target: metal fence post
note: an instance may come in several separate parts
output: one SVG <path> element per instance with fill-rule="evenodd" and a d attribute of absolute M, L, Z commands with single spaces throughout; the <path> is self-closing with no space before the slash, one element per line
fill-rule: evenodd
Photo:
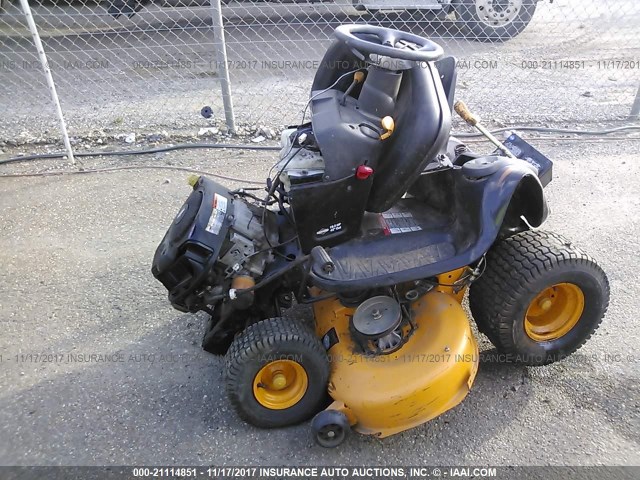
<path fill-rule="evenodd" d="M 214 34 L 214 43 L 216 50 L 216 57 L 219 75 L 226 122 L 228 129 L 232 132 L 236 132 L 235 118 L 234 114 L 230 80 L 228 65 L 224 26 L 222 15 L 221 0 L 210 0 L 212 15 L 212 22 Z"/>
<path fill-rule="evenodd" d="M 639 86 L 631 111 L 629 118 L 630 120 L 634 120 L 639 118 L 640 116 L 640 86 Z"/>
<path fill-rule="evenodd" d="M 20 0 L 22 9 L 27 21 L 28 26 L 32 35 L 47 82 L 60 124 L 61 131 L 68 158 L 72 165 L 75 165 L 75 161 L 72 148 L 70 142 L 64 117 L 55 85 L 43 46 L 29 5 L 28 0 Z"/>

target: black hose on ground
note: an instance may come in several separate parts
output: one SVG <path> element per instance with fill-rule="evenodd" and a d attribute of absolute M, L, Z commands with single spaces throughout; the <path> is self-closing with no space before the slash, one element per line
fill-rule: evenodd
<path fill-rule="evenodd" d="M 187 143 L 169 146 L 137 150 L 112 151 L 94 152 L 74 152 L 74 157 L 122 156 L 161 153 L 185 149 L 224 149 L 245 150 L 268 151 L 279 151 L 281 148 L 277 146 L 255 145 L 221 144 L 197 143 Z M 34 154 L 30 155 L 14 157 L 0 161 L 0 165 L 16 162 L 33 160 L 46 159 L 63 158 L 67 154 L 62 152 L 60 153 Z"/>
<path fill-rule="evenodd" d="M 640 125 L 627 125 L 624 126 L 601 130 L 564 129 L 564 128 L 537 127 L 533 126 L 520 126 L 499 128 L 491 131 L 490 133 L 494 134 L 509 131 L 532 131 L 542 133 L 552 133 L 569 134 L 582 135 L 601 136 L 624 131 L 640 131 Z M 452 133 L 452 136 L 460 138 L 465 138 L 480 137 L 484 134 L 477 132 L 473 133 L 462 133 L 456 134 Z"/>
<path fill-rule="evenodd" d="M 282 149 L 278 146 L 235 144 L 186 143 L 162 147 L 134 150 L 93 152 L 82 152 L 74 153 L 75 157 L 123 156 L 161 153 L 186 149 L 221 149 L 267 151 L 278 151 Z M 249 180 L 226 176 L 184 167 L 160 166 L 124 166 L 118 167 L 95 169 L 89 169 L 35 173 L 24 173 L 0 175 L 0 178 L 35 177 L 46 176 L 113 172 L 125 170 L 154 169 L 180 170 L 204 174 L 221 179 L 258 185 L 262 185 L 264 182 Z M 491 131 L 492 135 L 506 131 L 531 131 L 543 133 L 553 133 L 598 136 L 606 136 L 613 133 L 628 131 L 640 131 L 640 125 L 628 125 L 609 129 L 597 130 L 568 129 L 530 126 L 517 126 L 500 128 Z M 35 154 L 8 158 L 0 161 L 0 165 L 25 161 L 61 158 L 65 157 L 67 153 L 59 153 Z M 470 138 L 483 137 L 482 133 L 452 133 L 452 136 L 460 138 Z M 638 137 L 627 137 L 632 140 Z M 537 140 L 545 140 L 544 136 Z"/>

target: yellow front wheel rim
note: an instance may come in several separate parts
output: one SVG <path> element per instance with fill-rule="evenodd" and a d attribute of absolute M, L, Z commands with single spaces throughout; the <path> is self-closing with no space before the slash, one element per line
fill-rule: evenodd
<path fill-rule="evenodd" d="M 291 407 L 300 401 L 306 392 L 308 387 L 308 377 L 304 368 L 297 362 L 290 360 L 277 360 L 267 364 L 259 370 L 254 379 L 253 386 L 253 390 L 254 396 L 260 405 L 266 408 L 277 410 L 281 410 Z"/>
<path fill-rule="evenodd" d="M 578 322 L 584 310 L 584 293 L 577 285 L 570 283 L 559 283 L 545 289 L 536 296 L 530 304 L 525 315 L 524 325 L 526 334 L 532 339 L 539 342 L 555 340 L 567 334 Z"/>

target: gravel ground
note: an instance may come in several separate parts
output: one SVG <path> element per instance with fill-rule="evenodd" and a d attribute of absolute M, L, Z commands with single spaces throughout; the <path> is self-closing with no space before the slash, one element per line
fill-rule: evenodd
<path fill-rule="evenodd" d="M 558 0 L 540 3 L 532 22 L 520 36 L 503 44 L 487 44 L 463 38 L 460 26 L 452 21 L 434 22 L 406 14 L 361 15 L 352 8 L 350 0 L 336 2 L 304 3 L 232 2 L 224 7 L 227 46 L 234 104 L 239 125 L 253 134 L 255 124 L 276 127 L 297 122 L 306 102 L 315 69 L 339 24 L 366 21 L 429 36 L 442 45 L 446 53 L 459 58 L 458 98 L 483 110 L 485 120 L 497 124 L 613 121 L 626 119 L 640 83 L 640 7 L 632 0 Z M 105 13 L 104 6 L 95 4 L 64 6 L 34 4 L 35 19 L 40 29 L 72 137 L 88 136 L 107 137 L 118 135 L 168 132 L 195 135 L 201 126 L 221 125 L 224 121 L 209 6 L 167 9 L 150 4 L 133 17 L 115 20 Z M 32 42 L 17 6 L 11 3 L 0 17 L 0 102 L 6 108 L 0 122 L 0 141 L 28 142 L 59 137 L 58 126 Z M 213 121 L 200 117 L 200 109 L 209 104 L 216 111 Z M 301 62 L 291 66 L 284 62 Z"/>
<path fill-rule="evenodd" d="M 205 321 L 201 316 L 178 313 L 169 306 L 164 288 L 149 273 L 154 249 L 189 190 L 185 172 L 143 170 L 103 174 L 11 179 L 0 179 L 0 292 L 0 465 L 253 464 L 390 465 L 394 464 L 637 465 L 640 461 L 640 327 L 637 320 L 639 289 L 633 277 L 639 268 L 640 165 L 637 161 L 638 140 L 608 142 L 543 142 L 541 149 L 556 161 L 554 182 L 546 189 L 553 212 L 545 228 L 565 234 L 597 258 L 611 279 L 611 307 L 599 331 L 576 356 L 541 369 L 483 361 L 473 390 L 461 405 L 425 425 L 384 440 L 352 435 L 341 448 L 326 451 L 314 445 L 307 424 L 267 432 L 242 423 L 227 403 L 222 382 L 222 360 L 199 349 Z M 85 161 L 85 167 L 125 165 L 189 166 L 248 179 L 261 179 L 274 159 L 273 154 L 230 151 L 190 151 L 164 155 Z M 44 170 L 63 166 L 55 160 L 2 166 L 2 173 Z M 112 355 L 112 362 L 100 362 L 89 355 Z M 492 348 L 485 337 L 480 337 L 482 351 Z"/>

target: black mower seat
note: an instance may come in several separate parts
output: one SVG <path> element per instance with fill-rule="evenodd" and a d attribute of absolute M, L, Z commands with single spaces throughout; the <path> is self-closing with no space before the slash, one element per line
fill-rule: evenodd
<path fill-rule="evenodd" d="M 445 149 L 450 135 L 451 121 L 450 109 L 438 69 L 430 63 L 423 66 L 416 66 L 404 72 L 394 114 L 396 125 L 395 133 L 384 143 L 380 160 L 376 166 L 373 181 L 366 208 L 368 212 L 380 213 L 392 208 L 407 191 L 427 165 L 441 152 Z"/>

